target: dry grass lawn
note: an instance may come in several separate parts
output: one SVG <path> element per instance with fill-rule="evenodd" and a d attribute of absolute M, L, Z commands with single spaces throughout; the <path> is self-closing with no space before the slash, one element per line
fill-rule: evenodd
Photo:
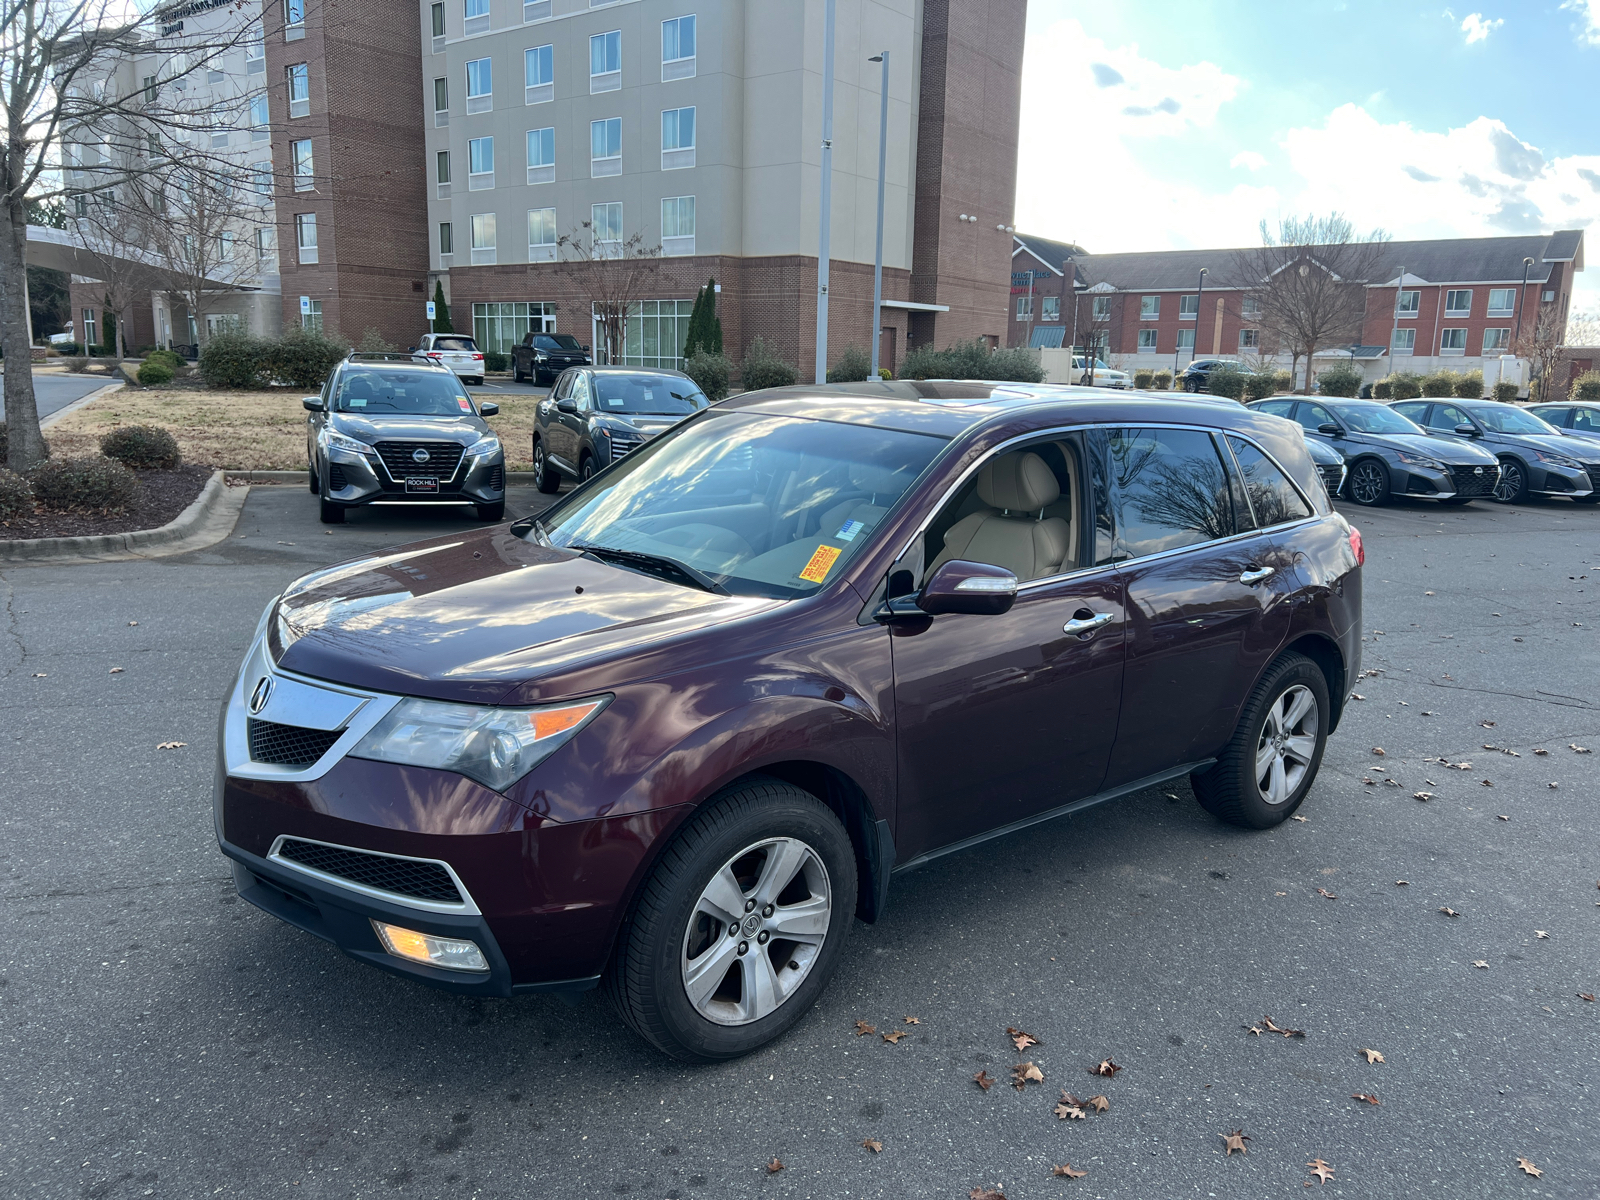
<path fill-rule="evenodd" d="M 278 390 L 241 392 L 125 388 L 73 412 L 45 432 L 55 457 L 96 454 L 100 436 L 119 425 L 148 424 L 165 428 L 176 437 L 184 461 L 233 470 L 300 470 L 306 466 L 304 393 Z M 487 420 L 504 441 L 508 470 L 526 470 L 530 465 L 532 428 L 538 396 L 497 395 L 492 398 L 501 404 L 501 414 Z"/>

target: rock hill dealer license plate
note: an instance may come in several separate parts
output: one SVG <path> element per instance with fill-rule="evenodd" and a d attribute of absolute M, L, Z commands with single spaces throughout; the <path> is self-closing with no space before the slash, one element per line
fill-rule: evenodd
<path fill-rule="evenodd" d="M 405 488 L 408 493 L 437 493 L 439 489 L 439 482 L 437 477 L 409 476 L 405 478 Z"/>

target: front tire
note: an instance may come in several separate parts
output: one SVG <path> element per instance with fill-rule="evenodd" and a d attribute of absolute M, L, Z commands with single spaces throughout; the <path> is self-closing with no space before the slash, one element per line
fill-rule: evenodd
<path fill-rule="evenodd" d="M 504 519 L 505 511 L 505 502 L 503 501 L 487 504 L 475 504 L 476 514 L 478 520 L 489 523 L 499 522 Z"/>
<path fill-rule="evenodd" d="M 308 490 L 313 494 L 320 494 L 320 481 L 317 469 L 314 464 L 308 464 Z"/>
<path fill-rule="evenodd" d="M 535 439 L 532 454 L 533 473 L 537 490 L 543 494 L 554 494 L 559 491 L 560 481 L 559 475 L 549 463 L 542 439 Z"/>
<path fill-rule="evenodd" d="M 1526 468 L 1518 459 L 1506 457 L 1501 460 L 1501 473 L 1492 493 L 1493 499 L 1498 502 L 1507 504 L 1525 502 L 1528 496 L 1528 480 Z"/>
<path fill-rule="evenodd" d="M 1293 652 L 1284 654 L 1271 665 L 1251 693 L 1243 709 L 1234 736 L 1213 766 L 1190 776 L 1196 798 L 1207 811 L 1231 824 L 1260 829 L 1276 826 L 1293 814 L 1304 800 L 1314 782 L 1324 752 L 1331 711 L 1326 681 L 1319 667 L 1307 657 Z"/>
<path fill-rule="evenodd" d="M 580 482 L 586 482 L 596 474 L 597 470 L 593 456 L 585 454 L 580 463 Z"/>
<path fill-rule="evenodd" d="M 320 503 L 320 521 L 324 524 L 341 524 L 346 522 L 346 509 L 344 505 L 323 498 Z"/>
<path fill-rule="evenodd" d="M 1390 483 L 1388 467 L 1379 460 L 1368 458 L 1360 461 L 1351 468 L 1345 487 L 1345 495 L 1358 504 L 1370 507 L 1382 506 L 1390 502 Z"/>
<path fill-rule="evenodd" d="M 808 1012 L 827 983 L 843 951 L 855 907 L 857 884 L 855 851 L 837 816 L 813 795 L 775 779 L 760 777 L 736 784 L 709 800 L 663 853 L 625 920 L 605 986 L 623 1021 L 663 1052 L 686 1063 L 723 1061 L 744 1055 L 781 1036 Z"/>

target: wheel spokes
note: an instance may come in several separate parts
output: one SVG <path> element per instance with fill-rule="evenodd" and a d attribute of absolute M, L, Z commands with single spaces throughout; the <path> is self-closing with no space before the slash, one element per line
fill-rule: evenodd
<path fill-rule="evenodd" d="M 779 907 L 772 918 L 768 919 L 767 926 L 775 936 L 808 943 L 820 943 L 828 928 L 831 906 L 825 897 L 811 897 L 797 904 Z"/>
<path fill-rule="evenodd" d="M 724 866 L 708 883 L 697 905 L 697 910 L 706 913 L 728 926 L 736 926 L 744 915 L 746 898 L 730 866 Z"/>
<path fill-rule="evenodd" d="M 1285 741 L 1283 749 L 1285 755 L 1292 758 L 1308 766 L 1315 751 L 1316 739 L 1312 736 L 1298 735 L 1289 738 Z"/>
<path fill-rule="evenodd" d="M 714 994 L 727 975 L 729 967 L 738 957 L 737 952 L 738 940 L 723 933 L 702 955 L 686 964 L 684 974 L 685 987 L 691 1003 L 698 1009 L 702 1009 Z"/>
<path fill-rule="evenodd" d="M 801 870 L 810 851 L 802 845 L 790 839 L 784 839 L 773 844 L 768 852 L 752 895 L 759 908 L 775 903 L 778 897 Z"/>
<path fill-rule="evenodd" d="M 1285 695 L 1282 702 L 1286 710 L 1281 725 L 1281 731 L 1293 732 L 1298 729 L 1302 720 L 1314 707 L 1314 700 L 1309 690 L 1303 687 L 1294 689 Z"/>
<path fill-rule="evenodd" d="M 782 999 L 779 983 L 765 947 L 751 946 L 750 951 L 738 960 L 741 966 L 743 987 L 741 1008 L 743 1017 L 746 1021 L 760 1019 L 775 1010 Z"/>

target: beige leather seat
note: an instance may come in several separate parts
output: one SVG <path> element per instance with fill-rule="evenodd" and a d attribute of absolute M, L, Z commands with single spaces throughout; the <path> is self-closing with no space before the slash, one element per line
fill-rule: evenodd
<path fill-rule="evenodd" d="M 1043 517 L 1040 511 L 1061 497 L 1060 485 L 1054 472 L 1039 455 L 1025 450 L 1003 455 L 980 470 L 975 491 L 989 510 L 972 513 L 958 521 L 944 536 L 943 549 L 929 566 L 927 575 L 947 560 L 958 559 L 1000 566 L 1013 572 L 1021 582 L 1057 573 L 1072 547 L 1070 523 L 1059 517 Z"/>
<path fill-rule="evenodd" d="M 906 468 L 894 470 L 876 465 L 852 462 L 849 467 L 850 484 L 860 494 L 855 498 L 839 502 L 824 511 L 816 533 L 826 542 L 833 542 L 849 521 L 858 521 L 862 527 L 853 534 L 858 537 L 870 530 L 883 516 L 909 485 L 915 473 Z"/>

